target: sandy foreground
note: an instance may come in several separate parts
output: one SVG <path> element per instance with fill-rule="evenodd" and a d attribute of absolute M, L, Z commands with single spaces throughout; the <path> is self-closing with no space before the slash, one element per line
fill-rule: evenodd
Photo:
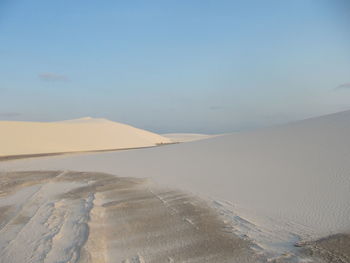
<path fill-rule="evenodd" d="M 233 235 L 229 223 L 221 220 L 215 212 L 203 201 L 194 196 L 175 190 L 157 188 L 144 179 L 122 178 L 100 173 L 89 173 L 50 171 L 23 172 L 0 173 L 0 261 L 5 263 L 32 262 L 258 262 L 259 258 L 250 247 L 250 242 Z"/>
<path fill-rule="evenodd" d="M 232 224 L 217 212 L 209 202 L 187 193 L 171 189 L 159 188 L 146 179 L 126 178 L 100 173 L 57 171 L 30 171 L 26 172 L 0 172 L 0 262 L 7 263 L 32 262 L 173 262 L 338 262 L 350 262 L 350 235 L 337 235 L 315 241 L 297 245 L 294 256 L 286 254 L 275 258 L 268 258 L 246 237 L 236 235 Z"/>
<path fill-rule="evenodd" d="M 115 262 L 337 262 L 349 262 L 350 240 L 350 139 L 350 110 L 277 127 L 210 138 L 197 141 L 156 147 L 112 152 L 49 156 L 0 162 L 0 215 L 0 262 Z"/>

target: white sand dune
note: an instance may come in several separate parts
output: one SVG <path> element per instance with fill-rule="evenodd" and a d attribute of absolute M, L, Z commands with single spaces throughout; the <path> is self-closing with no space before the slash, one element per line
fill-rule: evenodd
<path fill-rule="evenodd" d="M 71 152 L 88 151 L 132 148 L 152 146 L 161 143 L 169 143 L 170 140 L 156 134 L 127 125 L 103 119 L 85 118 L 59 122 L 20 122 L 0 121 L 0 156 L 5 156 L 24 155 L 54 153 Z"/>
<path fill-rule="evenodd" d="M 163 136 L 169 139 L 174 142 L 187 142 L 194 141 L 211 138 L 212 137 L 219 136 L 217 135 L 198 134 L 194 133 L 168 133 L 166 134 L 160 134 Z"/>
<path fill-rule="evenodd" d="M 260 249 L 274 253 L 292 253 L 292 246 L 295 242 L 319 238 L 333 234 L 350 232 L 350 111 L 339 113 L 306 120 L 287 125 L 250 132 L 238 133 L 189 143 L 172 145 L 156 148 L 119 152 L 86 154 L 79 156 L 63 156 L 13 161 L 0 163 L 0 170 L 5 171 L 16 170 L 51 169 L 49 170 L 66 169 L 84 171 L 101 171 L 123 176 L 152 178 L 161 185 L 168 185 L 218 200 L 214 204 L 226 218 L 232 221 L 234 232 L 248 237 L 254 241 Z"/>

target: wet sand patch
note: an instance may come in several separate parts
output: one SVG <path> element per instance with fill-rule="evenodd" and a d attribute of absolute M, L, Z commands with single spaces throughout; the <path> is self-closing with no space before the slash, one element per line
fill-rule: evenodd
<path fill-rule="evenodd" d="M 188 193 L 177 190 L 160 188 L 154 185 L 148 179 L 118 177 L 102 173 L 62 171 L 28 171 L 24 172 L 4 172 L 0 174 L 0 262 L 12 263 L 25 262 L 96 262 L 100 263 L 115 262 L 261 262 L 298 262 L 297 259 L 276 258 L 268 261 L 263 255 L 259 255 L 251 248 L 255 245 L 250 241 L 237 235 L 231 230 L 234 226 L 224 220 L 208 202 Z M 309 262 L 350 263 L 350 234 L 339 234 L 311 242 L 300 244 L 300 255 Z"/>
<path fill-rule="evenodd" d="M 250 242 L 225 231 L 227 225 L 207 203 L 197 197 L 181 191 L 157 188 L 146 179 L 124 178 L 100 173 L 50 171 L 32 171 L 30 172 L 10 172 L 0 173 L 0 208 L 6 218 L 0 218 L 4 223 L 0 229 L 0 262 L 14 263 L 21 262 L 83 262 L 264 262 L 263 258 L 257 256 L 250 248 Z M 3 206 L 1 200 L 5 200 L 33 185 L 37 185 L 34 192 L 21 205 Z M 11 210 L 10 217 L 5 215 Z"/>
<path fill-rule="evenodd" d="M 330 263 L 350 263 L 350 234 L 335 234 L 337 235 L 332 235 L 312 242 L 308 242 L 301 245 L 304 249 L 303 253 L 310 256 L 319 258 L 320 261 Z"/>

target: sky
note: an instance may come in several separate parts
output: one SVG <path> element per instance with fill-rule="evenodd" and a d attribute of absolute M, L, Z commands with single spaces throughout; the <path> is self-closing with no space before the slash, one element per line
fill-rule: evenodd
<path fill-rule="evenodd" d="M 222 133 L 253 129 L 350 109 L 350 0 L 295 0 L 291 1 L 269 0 L 136 0 L 132 1 L 106 0 L 102 1 L 82 0 L 0 0 L 0 120 L 51 121 L 71 119 L 89 116 L 109 119 L 160 133 L 174 132 Z"/>

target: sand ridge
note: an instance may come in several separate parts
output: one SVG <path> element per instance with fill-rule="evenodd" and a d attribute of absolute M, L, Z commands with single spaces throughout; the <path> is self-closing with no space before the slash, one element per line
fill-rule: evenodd
<path fill-rule="evenodd" d="M 336 234 L 349 232 L 350 198 L 350 180 L 348 173 L 350 166 L 348 158 L 350 154 L 350 142 L 348 138 L 350 131 L 350 111 L 334 114 L 252 132 L 244 132 L 198 141 L 133 151 L 52 157 L 1 162 L 0 171 L 33 170 L 38 169 L 55 170 L 66 169 L 82 171 L 96 171 L 132 177 L 147 177 L 164 186 L 169 186 L 216 200 L 223 200 L 233 205 L 218 208 L 235 226 L 236 234 L 246 235 L 264 250 L 278 255 L 292 253 L 296 243 L 315 240 Z"/>
<path fill-rule="evenodd" d="M 71 152 L 77 152 L 103 150 L 121 149 L 147 147 L 171 142 L 170 140 L 154 133 L 143 130 L 127 125 L 103 119 L 84 118 L 82 119 L 59 122 L 30 122 L 0 121 L 0 157 L 23 155 L 48 154 L 53 154 Z"/>

